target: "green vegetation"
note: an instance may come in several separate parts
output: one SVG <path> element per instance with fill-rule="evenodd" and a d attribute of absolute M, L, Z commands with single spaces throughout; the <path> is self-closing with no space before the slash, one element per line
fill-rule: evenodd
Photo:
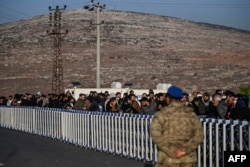
<path fill-rule="evenodd" d="M 241 87 L 240 90 L 241 95 L 242 94 L 249 95 L 250 97 L 250 84 L 247 86 Z"/>
<path fill-rule="evenodd" d="M 250 99 L 250 84 L 247 86 L 241 87 L 240 89 L 240 93 L 243 94 L 248 95 L 249 99 Z M 250 104 L 250 100 L 249 101 L 249 106 Z"/>

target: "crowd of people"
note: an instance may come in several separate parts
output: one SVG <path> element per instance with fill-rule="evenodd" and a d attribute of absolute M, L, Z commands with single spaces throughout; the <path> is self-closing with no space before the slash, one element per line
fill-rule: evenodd
<path fill-rule="evenodd" d="M 24 95 L 20 94 L 11 95 L 8 97 L 0 97 L 0 105 L 13 106 L 45 107 L 52 108 L 59 108 L 71 110 L 84 110 L 88 111 L 111 112 L 116 112 L 140 114 L 149 114 L 153 115 L 164 107 L 167 106 L 166 97 L 167 92 L 158 93 L 156 94 L 151 88 L 149 91 L 142 94 L 140 99 L 138 99 L 133 90 L 122 94 L 118 92 L 112 97 L 107 90 L 103 94 L 95 91 L 90 91 L 88 95 L 81 93 L 77 99 L 72 96 L 70 92 L 59 94 L 52 94 L 44 95 L 39 92 L 34 95 L 26 93 Z M 231 119 L 250 120 L 249 97 L 246 95 L 240 94 L 236 94 L 232 91 L 228 90 L 224 91 L 220 89 L 216 90 L 212 95 L 207 92 L 201 92 L 195 88 L 191 93 L 191 94 L 183 92 L 183 96 L 180 101 L 181 101 L 183 105 L 193 108 L 195 113 L 200 116 L 201 115 L 206 117 L 224 119 Z"/>

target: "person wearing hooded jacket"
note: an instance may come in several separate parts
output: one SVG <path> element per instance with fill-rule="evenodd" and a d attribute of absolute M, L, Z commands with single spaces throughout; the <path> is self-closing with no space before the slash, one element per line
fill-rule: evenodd
<path fill-rule="evenodd" d="M 152 120 L 150 129 L 153 142 L 157 145 L 158 150 L 157 161 L 155 167 L 195 167 L 197 160 L 196 150 L 201 143 L 203 142 L 204 138 L 204 134 L 203 130 L 202 125 L 199 118 L 195 113 L 191 107 L 184 106 L 180 101 L 183 95 L 182 91 L 179 87 L 171 86 L 168 91 L 166 95 L 168 106 L 164 107 L 160 111 L 156 112 Z"/>
<path fill-rule="evenodd" d="M 230 114 L 230 118 L 234 119 L 235 120 L 243 120 L 250 121 L 250 110 L 248 104 L 249 103 L 249 99 L 247 95 L 239 94 L 237 96 L 237 101 L 235 106 L 232 110 Z"/>

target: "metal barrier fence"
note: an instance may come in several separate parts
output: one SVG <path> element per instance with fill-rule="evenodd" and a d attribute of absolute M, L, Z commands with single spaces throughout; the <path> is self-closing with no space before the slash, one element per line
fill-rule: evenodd
<path fill-rule="evenodd" d="M 123 156 L 153 163 L 157 161 L 157 147 L 151 140 L 149 131 L 152 116 L 148 115 L 141 115 L 121 114 L 94 112 L 87 112 L 71 110 L 67 110 L 44 108 L 33 108 L 11 107 L 0 107 L 0 127 L 16 130 L 48 137 L 76 145 L 82 147 Z M 201 118 L 201 122 L 203 126 L 205 136 L 203 144 L 200 145 L 197 151 L 198 153 L 198 167 L 223 167 L 223 151 L 244 150 L 250 151 L 250 122 L 242 121 L 224 120 Z"/>

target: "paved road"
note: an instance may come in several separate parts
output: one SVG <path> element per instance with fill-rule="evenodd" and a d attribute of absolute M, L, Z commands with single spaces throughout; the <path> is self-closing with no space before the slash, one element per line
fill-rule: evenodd
<path fill-rule="evenodd" d="M 30 134 L 28 133 L 20 132 L 2 128 L 0 128 L 0 167 L 64 167 L 143 167 L 144 163 L 141 161 L 136 161 L 136 160 L 100 152 L 77 147 L 75 146 L 58 141 L 52 139 Z"/>

